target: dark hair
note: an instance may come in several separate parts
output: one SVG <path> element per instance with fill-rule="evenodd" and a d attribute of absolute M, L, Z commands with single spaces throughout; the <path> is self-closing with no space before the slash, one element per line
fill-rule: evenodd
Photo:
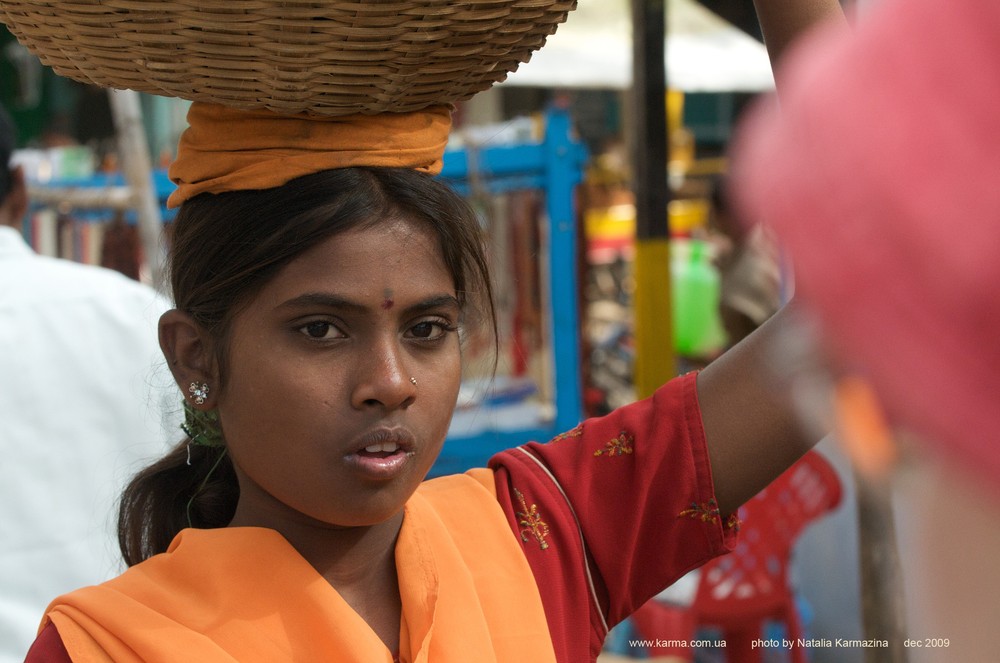
<path fill-rule="evenodd" d="M 171 283 L 176 307 L 192 316 L 215 339 L 216 355 L 223 385 L 227 371 L 226 341 L 232 319 L 279 270 L 307 250 L 330 237 L 352 229 L 371 227 L 389 219 L 403 218 L 428 224 L 438 236 L 440 249 L 452 277 L 463 312 L 463 327 L 469 330 L 488 328 L 496 348 L 496 319 L 485 249 L 477 218 L 465 201 L 444 183 L 415 170 L 396 168 L 346 168 L 305 175 L 275 189 L 200 195 L 183 204 L 172 226 Z M 122 494 L 118 521 L 119 542 L 125 562 L 131 566 L 166 549 L 175 535 L 185 527 L 214 528 L 227 526 L 233 516 L 239 493 L 235 472 L 223 449 L 193 445 L 186 438 L 167 456 L 138 474 Z"/>

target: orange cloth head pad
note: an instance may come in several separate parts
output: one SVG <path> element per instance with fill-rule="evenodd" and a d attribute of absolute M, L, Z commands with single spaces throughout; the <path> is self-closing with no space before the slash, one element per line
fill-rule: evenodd
<path fill-rule="evenodd" d="M 405 167 L 434 174 L 440 172 L 450 129 L 452 107 L 448 105 L 433 106 L 417 112 L 325 117 L 298 115 L 280 115 L 266 110 L 244 111 L 196 101 L 188 112 L 189 127 L 180 138 L 177 158 L 169 170 L 169 177 L 179 188 L 168 198 L 168 206 L 172 208 L 201 193 L 274 188 L 298 177 L 323 170 L 357 166 Z"/>

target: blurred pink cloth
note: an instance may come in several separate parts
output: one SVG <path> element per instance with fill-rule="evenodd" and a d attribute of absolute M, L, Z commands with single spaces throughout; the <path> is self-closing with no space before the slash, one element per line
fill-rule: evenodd
<path fill-rule="evenodd" d="M 782 106 L 762 108 L 742 127 L 734 153 L 738 203 L 749 219 L 770 223 L 794 259 L 797 295 L 818 313 L 839 355 L 863 367 L 879 391 L 890 417 L 915 431 L 996 487 L 1000 478 L 1000 3 L 995 0 L 887 0 L 861 17 L 852 32 L 819 32 L 798 45 L 778 74 Z"/>

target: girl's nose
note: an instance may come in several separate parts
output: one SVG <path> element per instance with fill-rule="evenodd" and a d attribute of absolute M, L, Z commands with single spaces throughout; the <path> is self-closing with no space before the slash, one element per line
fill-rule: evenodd
<path fill-rule="evenodd" d="M 381 407 L 388 411 L 408 407 L 414 400 L 417 388 L 416 381 L 406 370 L 406 355 L 396 338 L 389 342 L 383 342 L 365 351 L 365 355 L 359 362 L 352 394 L 352 406 L 358 409 Z"/>

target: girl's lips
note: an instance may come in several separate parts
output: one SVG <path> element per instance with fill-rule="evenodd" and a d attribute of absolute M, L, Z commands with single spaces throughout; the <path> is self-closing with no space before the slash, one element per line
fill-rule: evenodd
<path fill-rule="evenodd" d="M 348 465 L 356 471 L 364 479 L 375 481 L 387 481 L 395 478 L 401 474 L 412 455 L 412 452 L 408 453 L 398 449 L 395 453 L 387 454 L 370 455 L 363 453 L 357 453 L 349 454 L 345 459 Z"/>
<path fill-rule="evenodd" d="M 408 430 L 401 428 L 380 428 L 364 433 L 352 447 L 354 449 L 345 456 L 346 463 L 365 479 L 375 481 L 388 481 L 400 475 L 404 470 L 415 449 L 415 438 Z"/>

